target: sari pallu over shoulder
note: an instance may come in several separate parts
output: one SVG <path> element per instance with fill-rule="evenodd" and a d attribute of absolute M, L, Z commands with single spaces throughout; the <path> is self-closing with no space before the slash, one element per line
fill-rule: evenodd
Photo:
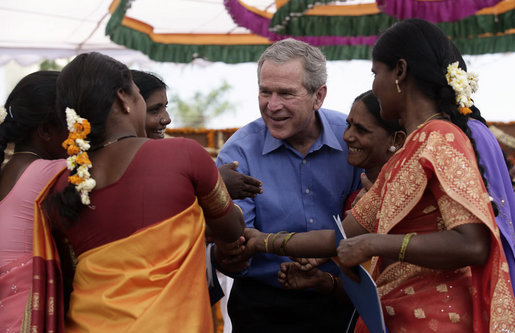
<path fill-rule="evenodd" d="M 202 209 L 196 200 L 191 206 L 173 217 L 140 230 L 130 236 L 101 246 L 82 253 L 78 259 L 66 323 L 66 332 L 167 332 L 171 331 L 192 332 L 208 332 L 213 330 L 212 317 L 206 280 L 205 251 L 205 221 Z"/>
<path fill-rule="evenodd" d="M 462 131 L 448 121 L 433 120 L 412 133 L 407 139 L 404 147 L 385 165 L 377 181 L 367 195 L 354 208 L 352 213 L 367 230 L 381 234 L 387 234 L 405 218 L 421 200 L 431 178 L 435 178 L 444 194 L 454 202 L 462 206 L 476 220 L 486 225 L 490 231 L 491 238 L 490 255 L 485 265 L 467 267 L 454 271 L 437 271 L 406 263 L 397 262 L 380 271 L 381 258 L 374 258 L 372 264 L 373 275 L 378 285 L 386 321 L 390 331 L 401 321 L 420 331 L 445 330 L 458 331 L 460 322 L 471 322 L 475 332 L 501 332 L 515 329 L 515 301 L 509 282 L 508 267 L 491 207 L 488 203 L 488 194 L 481 180 L 472 146 Z M 431 319 L 431 311 L 442 311 L 435 308 L 424 311 L 420 305 L 436 304 L 443 302 L 466 315 L 460 317 L 450 310 L 446 312 L 446 322 Z M 439 210 L 443 207 L 438 201 Z M 388 325 L 390 319 L 393 327 Z"/>
<path fill-rule="evenodd" d="M 47 222 L 45 215 L 42 209 L 42 203 L 55 182 L 66 168 L 64 168 L 48 183 L 36 199 L 34 207 L 33 248 L 33 258 L 32 287 L 28 297 L 27 304 L 21 327 L 21 333 L 56 332 L 55 333 L 65 332 L 64 319 L 64 298 L 63 283 L 60 265 L 60 258 L 52 236 L 50 227 Z"/>

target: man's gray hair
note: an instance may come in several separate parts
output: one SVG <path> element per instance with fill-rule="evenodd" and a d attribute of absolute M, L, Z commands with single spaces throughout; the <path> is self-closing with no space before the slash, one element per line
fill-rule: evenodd
<path fill-rule="evenodd" d="M 304 67 L 304 74 L 303 85 L 310 93 L 314 93 L 317 89 L 326 83 L 327 79 L 326 58 L 319 48 L 310 45 L 304 42 L 289 38 L 274 43 L 265 50 L 258 60 L 258 84 L 260 81 L 260 73 L 264 62 L 268 60 L 278 64 L 282 64 L 295 59 L 301 59 Z"/>

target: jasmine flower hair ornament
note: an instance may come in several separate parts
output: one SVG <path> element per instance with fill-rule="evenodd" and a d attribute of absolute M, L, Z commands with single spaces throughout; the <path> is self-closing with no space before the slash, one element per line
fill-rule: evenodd
<path fill-rule="evenodd" d="M 0 124 L 2 124 L 7 116 L 7 112 L 5 108 L 2 106 L 0 106 Z"/>
<path fill-rule="evenodd" d="M 90 147 L 89 142 L 85 140 L 85 139 L 92 129 L 88 120 L 77 115 L 74 109 L 66 108 L 66 119 L 69 132 L 68 138 L 64 141 L 62 145 L 66 150 L 69 156 L 66 163 L 68 169 L 71 171 L 67 181 L 75 185 L 76 192 L 79 192 L 81 198 L 81 202 L 85 205 L 90 205 L 89 191 L 90 193 L 96 185 L 95 180 L 90 176 L 89 169 L 93 166 L 88 156 L 87 151 Z"/>
<path fill-rule="evenodd" d="M 458 62 L 453 63 L 448 65 L 447 70 L 446 77 L 448 84 L 452 87 L 455 92 L 456 98 L 456 103 L 459 107 L 458 110 L 462 115 L 466 115 L 473 112 L 469 109 L 473 104 L 471 97 L 472 93 L 476 92 L 478 88 L 478 78 L 476 74 L 472 73 L 468 73 L 461 69 Z"/>

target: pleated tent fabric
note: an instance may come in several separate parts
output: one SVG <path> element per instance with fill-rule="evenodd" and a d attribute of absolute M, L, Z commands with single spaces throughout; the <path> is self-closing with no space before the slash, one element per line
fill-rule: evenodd
<path fill-rule="evenodd" d="M 329 60 L 369 59 L 371 48 L 381 31 L 398 20 L 414 16 L 424 18 L 439 24 L 464 54 L 474 55 L 515 51 L 515 0 L 450 0 L 428 1 L 404 0 L 349 0 L 336 2 L 328 0 L 207 0 L 199 1 L 175 0 L 54 0 L 50 2 L 34 0 L 3 0 L 0 9 L 0 66 L 13 59 L 23 65 L 38 63 L 45 59 L 68 58 L 81 53 L 95 51 L 103 52 L 127 63 L 150 61 L 188 63 L 200 58 L 209 61 L 230 63 L 255 62 L 266 47 L 275 41 L 288 37 L 299 39 L 322 48 Z"/>
<path fill-rule="evenodd" d="M 240 27 L 247 29 L 249 33 L 203 34 L 176 34 L 172 32 L 155 32 L 151 22 L 144 22 L 136 18 L 139 14 L 131 9 L 132 0 L 114 0 L 110 9 L 112 15 L 106 29 L 106 34 L 116 43 L 142 52 L 154 60 L 186 63 L 198 58 L 229 63 L 252 62 L 257 60 L 264 49 L 272 42 L 289 37 L 299 39 L 322 48 L 328 60 L 369 59 L 372 47 L 378 36 L 383 30 L 400 19 L 411 17 L 420 17 L 437 23 L 464 53 L 473 55 L 515 51 L 515 0 L 486 0 L 469 2 L 463 1 L 443 1 L 431 2 L 430 7 L 417 4 L 413 0 L 381 1 L 351 1 L 347 4 L 333 4 L 328 0 L 290 0 L 260 1 L 264 3 L 273 3 L 266 10 L 253 6 L 244 0 L 224 0 L 225 8 L 234 22 Z"/>

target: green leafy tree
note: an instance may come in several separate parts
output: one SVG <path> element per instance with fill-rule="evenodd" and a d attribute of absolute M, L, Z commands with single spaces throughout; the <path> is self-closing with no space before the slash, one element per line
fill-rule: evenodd
<path fill-rule="evenodd" d="M 50 70 L 61 71 L 63 67 L 64 66 L 59 65 L 55 60 L 45 60 L 40 63 L 40 70 Z"/>
<path fill-rule="evenodd" d="M 169 110 L 176 120 L 176 124 L 183 127 L 195 127 L 193 128 L 205 127 L 208 120 L 212 119 L 228 111 L 234 111 L 235 107 L 234 105 L 225 99 L 226 93 L 232 88 L 225 80 L 221 85 L 206 94 L 199 91 L 195 92 L 191 100 L 185 100 L 177 94 L 172 94 L 169 103 Z"/>

